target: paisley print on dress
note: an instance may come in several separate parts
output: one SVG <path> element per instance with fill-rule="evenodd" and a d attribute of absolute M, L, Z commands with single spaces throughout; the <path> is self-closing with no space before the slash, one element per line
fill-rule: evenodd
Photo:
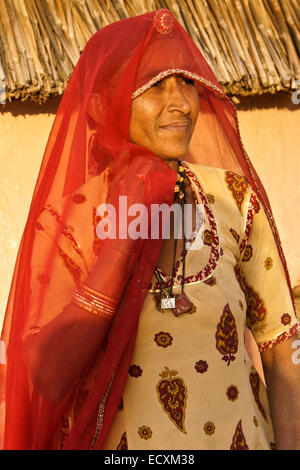
<path fill-rule="evenodd" d="M 231 171 L 226 171 L 225 174 L 225 181 L 228 188 L 231 193 L 240 212 L 242 213 L 242 210 L 245 199 L 246 194 L 249 187 L 249 185 L 245 178 L 245 177 L 238 175 L 235 173 Z"/>
<path fill-rule="evenodd" d="M 240 420 L 237 426 L 233 437 L 231 447 L 230 445 L 230 450 L 249 450 L 249 448 L 246 442 L 245 436 L 244 436 L 242 428 L 242 424 L 241 420 Z"/>
<path fill-rule="evenodd" d="M 234 268 L 236 276 L 241 288 L 244 293 L 247 306 L 247 318 L 248 322 L 247 325 L 254 331 L 263 330 L 265 327 L 265 322 L 267 314 L 267 311 L 264 300 L 260 296 L 246 281 L 246 279 L 238 265 Z"/>
<path fill-rule="evenodd" d="M 230 231 L 237 243 L 238 245 L 240 241 L 240 237 L 236 231 L 232 228 L 230 228 Z"/>
<path fill-rule="evenodd" d="M 217 284 L 216 277 L 214 276 L 212 276 L 202 282 L 205 284 L 211 286 L 215 286 Z"/>
<path fill-rule="evenodd" d="M 253 367 L 250 373 L 250 378 L 249 376 L 251 386 L 255 401 L 258 407 L 258 408 L 266 422 L 268 422 L 268 420 L 264 409 L 259 397 L 260 381 L 259 375 L 256 370 Z"/>
<path fill-rule="evenodd" d="M 250 236 L 252 228 L 255 209 L 255 205 L 257 198 L 256 194 L 252 191 L 251 196 L 250 194 L 249 207 L 247 213 L 245 230 L 244 233 L 244 237 L 239 247 L 241 253 L 244 251 Z"/>
<path fill-rule="evenodd" d="M 185 412 L 187 400 L 187 389 L 183 380 L 181 377 L 176 377 L 178 373 L 174 370 L 169 370 L 167 366 L 159 375 L 162 377 L 158 383 L 156 388 L 159 401 L 161 404 L 164 411 L 179 430 L 186 434 L 185 423 Z"/>
<path fill-rule="evenodd" d="M 117 450 L 128 450 L 128 448 L 127 437 L 126 432 L 124 432 L 121 437 L 120 441 L 116 449 Z"/>
<path fill-rule="evenodd" d="M 235 320 L 230 308 L 229 304 L 227 303 L 224 308 L 220 321 L 217 326 L 216 336 L 216 347 L 217 349 L 223 357 L 222 359 L 229 365 L 231 361 L 235 360 L 235 355 L 238 350 L 238 337 Z"/>

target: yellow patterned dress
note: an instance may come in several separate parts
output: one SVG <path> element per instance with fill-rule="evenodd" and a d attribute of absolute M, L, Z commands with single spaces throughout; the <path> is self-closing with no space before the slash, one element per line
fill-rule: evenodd
<path fill-rule="evenodd" d="M 175 317 L 170 309 L 162 313 L 155 308 L 154 295 L 158 286 L 154 277 L 141 312 L 135 348 L 122 401 L 104 449 L 205 449 L 272 449 L 275 443 L 266 390 L 245 349 L 244 338 L 244 329 L 246 325 L 250 328 L 261 351 L 267 350 L 297 332 L 297 323 L 277 248 L 264 211 L 247 181 L 233 172 L 184 162 L 197 203 L 205 206 L 204 245 L 202 249 L 190 249 L 186 259 L 185 292 L 196 307 L 196 312 Z M 174 293 L 180 292 L 181 274 L 181 259 L 177 264 Z"/>
<path fill-rule="evenodd" d="M 170 309 L 162 313 L 156 309 L 154 299 L 158 286 L 154 275 L 140 315 L 136 342 L 125 390 L 114 422 L 105 443 L 105 449 L 159 450 L 188 449 L 272 449 L 275 443 L 266 390 L 245 349 L 244 332 L 246 324 L 250 329 L 261 351 L 267 350 L 295 333 L 298 327 L 284 273 L 272 232 L 262 207 L 246 179 L 230 171 L 184 162 L 196 202 L 205 208 L 204 229 L 204 246 L 195 250 L 193 239 L 186 257 L 185 292 L 196 307 L 196 312 L 175 317 Z M 64 281 L 59 285 L 51 279 L 44 279 L 40 251 L 35 254 L 32 269 L 42 286 L 46 281 L 48 286 L 46 304 L 53 316 L 59 313 L 69 300 L 75 281 L 84 280 L 97 258 L 99 240 L 96 235 L 97 215 L 95 202 L 90 195 L 96 195 L 100 182 L 98 176 L 81 187 L 72 197 L 73 206 L 60 242 L 56 270 Z M 69 414 L 63 416 L 53 440 L 53 448 L 61 448 L 86 397 L 102 357 L 99 357 L 89 375 L 80 383 Z M 55 234 L 49 231 L 53 224 L 48 222 L 54 218 L 59 223 L 64 201 L 45 207 L 36 226 L 37 246 L 45 245 L 45 253 Z M 173 293 L 181 293 L 181 258 L 176 265 L 175 288 Z M 33 311 L 39 291 L 31 299 Z M 165 281 L 170 283 L 170 279 L 165 275 Z"/>

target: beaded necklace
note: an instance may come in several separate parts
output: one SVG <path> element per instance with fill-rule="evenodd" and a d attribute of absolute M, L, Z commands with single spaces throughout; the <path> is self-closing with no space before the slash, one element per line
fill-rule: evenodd
<path fill-rule="evenodd" d="M 194 313 L 196 309 L 195 305 L 190 301 L 184 291 L 185 266 L 186 252 L 185 223 L 184 209 L 186 202 L 186 196 L 185 181 L 186 173 L 181 161 L 178 161 L 178 172 L 177 180 L 174 191 L 174 203 L 178 203 L 182 206 L 184 224 L 183 231 L 183 255 L 182 270 L 181 293 L 173 295 L 174 270 L 177 247 L 177 238 L 174 238 L 174 248 L 171 279 L 171 285 L 169 289 L 157 268 L 155 268 L 154 272 L 160 287 L 160 291 L 157 297 L 156 306 L 157 309 L 162 312 L 167 309 L 170 309 L 176 317 L 184 313 Z"/>

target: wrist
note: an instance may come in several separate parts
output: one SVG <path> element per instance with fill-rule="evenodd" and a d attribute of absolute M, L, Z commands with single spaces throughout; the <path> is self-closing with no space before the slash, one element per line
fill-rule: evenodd
<path fill-rule="evenodd" d="M 79 283 L 73 292 L 72 302 L 90 313 L 98 316 L 102 318 L 107 320 L 111 320 L 114 316 L 117 310 L 118 306 L 118 300 L 103 294 L 100 292 L 92 288 L 86 283 Z"/>

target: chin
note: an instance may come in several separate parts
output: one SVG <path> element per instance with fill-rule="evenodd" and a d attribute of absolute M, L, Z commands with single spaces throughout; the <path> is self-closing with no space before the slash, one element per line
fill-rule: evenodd
<path fill-rule="evenodd" d="M 188 151 L 189 145 L 186 145 L 186 142 L 180 144 L 179 146 L 177 142 L 176 145 L 172 146 L 165 146 L 165 148 L 160 149 L 162 150 L 160 154 L 164 156 L 163 158 L 167 160 L 170 160 L 175 159 L 180 160 L 184 159 L 184 158 Z"/>
<path fill-rule="evenodd" d="M 178 149 L 178 147 L 175 149 L 163 149 L 159 152 L 156 153 L 160 156 L 161 156 L 162 159 L 167 160 L 183 160 L 188 151 L 188 149 L 185 145 L 182 149 Z"/>
<path fill-rule="evenodd" d="M 183 151 L 185 152 L 177 153 L 179 152 L 175 153 L 161 154 L 163 159 L 167 161 L 170 160 L 183 160 L 187 152 L 187 150 Z"/>

